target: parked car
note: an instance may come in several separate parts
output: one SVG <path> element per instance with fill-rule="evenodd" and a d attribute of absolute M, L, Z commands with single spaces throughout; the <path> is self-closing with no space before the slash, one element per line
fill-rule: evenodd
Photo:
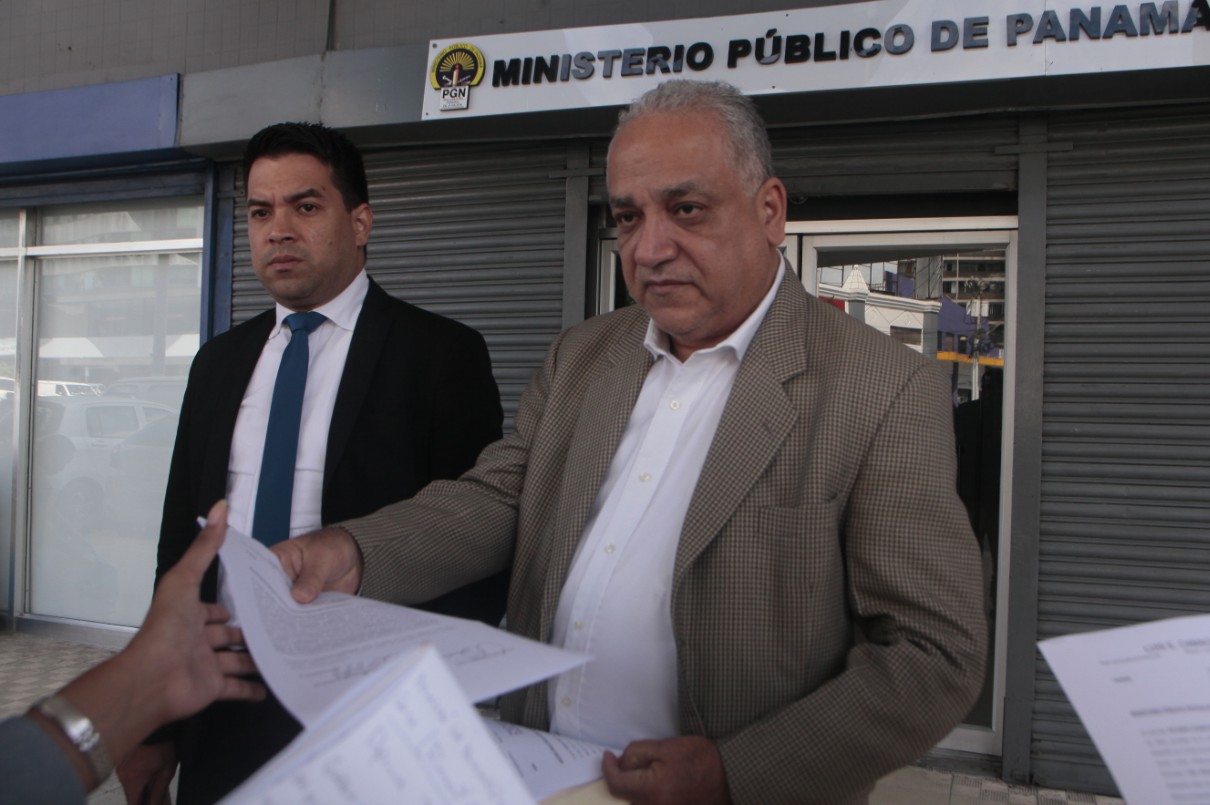
<path fill-rule="evenodd" d="M 150 421 L 141 429 L 115 444 L 110 451 L 110 470 L 106 478 L 104 501 L 107 523 L 128 536 L 142 536 L 153 540 L 158 538 L 163 497 L 179 418 L 173 415 Z"/>
<path fill-rule="evenodd" d="M 102 396 L 124 398 L 157 402 L 179 410 L 187 380 L 186 376 L 175 376 L 162 375 L 124 378 L 113 382 L 106 386 Z"/>
<path fill-rule="evenodd" d="M 174 408 L 156 403 L 93 395 L 89 396 L 40 396 L 35 401 L 33 465 L 34 515 L 71 531 L 87 531 L 98 528 L 103 509 L 105 484 L 110 471 L 110 457 L 113 447 L 151 422 L 163 419 L 177 420 Z"/>
<path fill-rule="evenodd" d="M 37 383 L 37 395 L 42 396 L 59 396 L 66 397 L 89 396 L 96 396 L 102 393 L 101 385 L 74 381 L 44 380 L 39 379 Z"/>
<path fill-rule="evenodd" d="M 72 601 L 101 622 L 112 622 L 120 596 L 115 534 L 122 536 L 107 520 L 104 504 L 106 482 L 111 472 L 110 457 L 114 446 L 154 421 L 167 420 L 175 425 L 176 413 L 172 408 L 155 403 L 97 396 L 36 396 L 34 404 L 30 523 L 33 530 L 30 559 L 38 584 L 35 601 Z M 0 439 L 0 489 L 11 485 L 10 471 L 19 463 L 13 461 L 11 440 Z M 11 432 L 13 411 L 0 414 L 0 432 Z M 156 507 L 152 517 L 157 521 L 162 489 L 145 505 Z M 61 614 L 47 609 L 44 614 Z"/>

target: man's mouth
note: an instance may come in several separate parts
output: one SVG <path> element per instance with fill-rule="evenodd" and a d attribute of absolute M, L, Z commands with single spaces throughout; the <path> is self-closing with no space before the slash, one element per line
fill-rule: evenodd
<path fill-rule="evenodd" d="M 691 284 L 685 281 L 668 278 L 662 278 L 657 280 L 650 280 L 646 282 L 647 288 L 658 293 L 676 290 Z"/>

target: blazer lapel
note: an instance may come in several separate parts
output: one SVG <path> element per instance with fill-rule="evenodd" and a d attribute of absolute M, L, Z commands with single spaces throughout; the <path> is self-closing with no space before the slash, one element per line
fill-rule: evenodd
<path fill-rule="evenodd" d="M 339 386 L 329 427 L 324 470 L 324 487 L 325 497 L 330 480 L 335 476 L 335 469 L 349 442 L 357 415 L 368 395 L 391 324 L 390 319 L 383 313 L 382 302 L 386 293 L 372 279 L 353 333 Z"/>
<path fill-rule="evenodd" d="M 576 549 L 583 535 L 589 514 L 607 474 L 653 359 L 642 343 L 648 319 L 636 316 L 636 325 L 614 344 L 606 357 L 603 370 L 589 383 L 570 443 L 560 495 L 561 502 L 555 527 L 544 591 L 541 624 L 543 639 L 549 638 L 555 610 Z"/>
<path fill-rule="evenodd" d="M 806 292 L 793 274 L 786 272 L 776 296 L 739 369 L 692 498 L 683 527 L 674 568 L 674 585 L 717 535 L 767 467 L 802 414 L 791 404 L 784 390 L 785 381 L 805 370 L 807 358 L 804 345 Z"/>

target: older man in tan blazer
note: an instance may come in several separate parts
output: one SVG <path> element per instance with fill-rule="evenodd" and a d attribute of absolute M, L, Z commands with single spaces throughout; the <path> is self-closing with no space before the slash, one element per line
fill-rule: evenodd
<path fill-rule="evenodd" d="M 786 214 L 786 189 L 772 174 L 769 140 L 751 102 L 726 85 L 673 80 L 645 95 L 624 114 L 608 155 L 608 185 L 625 278 L 638 305 L 589 320 L 561 335 L 522 398 L 514 433 L 484 450 L 476 466 L 459 480 L 434 482 L 412 500 L 275 547 L 302 601 L 326 587 L 404 603 L 420 601 L 513 564 L 507 625 L 522 635 L 588 651 L 598 659 L 585 668 L 506 698 L 504 718 L 625 748 L 602 759 L 606 780 L 614 795 L 636 802 L 862 802 L 878 777 L 918 757 L 961 719 L 980 688 L 986 640 L 975 544 L 955 487 L 949 389 L 931 362 L 807 294 L 779 255 Z"/>

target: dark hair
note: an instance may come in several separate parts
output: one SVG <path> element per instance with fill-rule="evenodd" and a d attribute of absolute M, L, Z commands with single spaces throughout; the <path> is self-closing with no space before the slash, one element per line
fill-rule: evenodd
<path fill-rule="evenodd" d="M 254 135 L 246 146 L 243 159 L 243 176 L 246 189 L 248 177 L 253 164 L 260 158 L 273 158 L 293 154 L 301 154 L 313 156 L 331 169 L 333 183 L 340 192 L 347 211 L 369 201 L 368 185 L 362 157 L 358 149 L 343 133 L 320 124 L 296 122 L 270 125 Z"/>

